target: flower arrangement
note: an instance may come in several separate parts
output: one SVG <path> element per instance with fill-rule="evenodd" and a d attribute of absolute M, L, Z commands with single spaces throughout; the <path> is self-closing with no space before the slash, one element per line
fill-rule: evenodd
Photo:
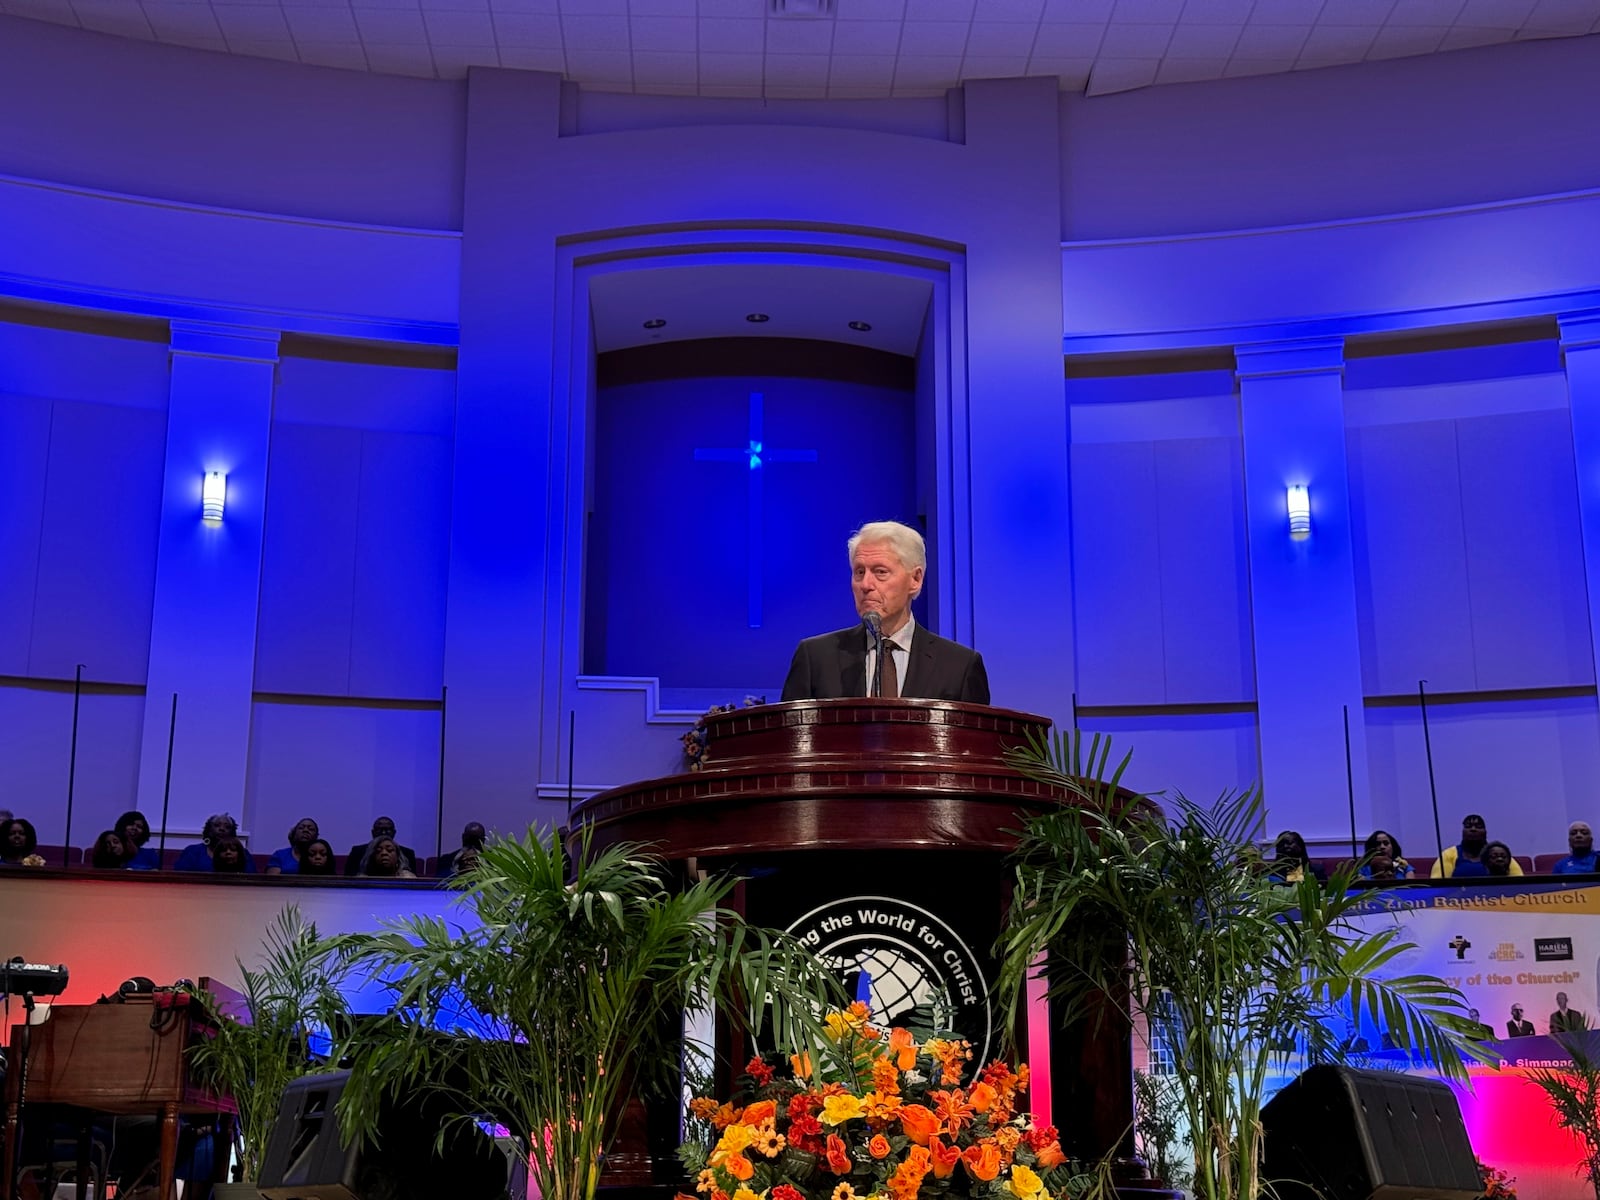
<path fill-rule="evenodd" d="M 1518 1193 L 1514 1187 L 1515 1179 L 1502 1169 L 1487 1164 L 1479 1160 L 1478 1167 L 1483 1186 L 1482 1200 L 1517 1200 Z"/>
<path fill-rule="evenodd" d="M 690 1106 L 694 1127 L 678 1153 L 703 1200 L 915 1200 L 939 1196 L 994 1200 L 1062 1200 L 1081 1182 L 1061 1147 L 1057 1132 L 1019 1109 L 1028 1085 L 1028 1068 L 990 1062 L 963 1086 L 972 1050 L 966 1041 L 933 1037 L 919 1043 L 907 1028 L 890 1028 L 886 1035 L 869 1024 L 867 1007 L 859 1002 L 826 1018 L 834 1068 L 814 1070 L 807 1056 L 797 1055 L 779 1065 L 757 1056 L 746 1067 L 737 1099 L 726 1103 L 699 1097 Z"/>
<path fill-rule="evenodd" d="M 709 719 L 721 714 L 734 711 L 739 707 L 749 707 L 767 703 L 765 697 L 746 695 L 741 705 L 727 704 L 713 706 L 699 718 L 693 728 L 681 736 L 686 767 L 688 771 L 694 772 L 703 769 L 709 738 L 707 723 Z"/>

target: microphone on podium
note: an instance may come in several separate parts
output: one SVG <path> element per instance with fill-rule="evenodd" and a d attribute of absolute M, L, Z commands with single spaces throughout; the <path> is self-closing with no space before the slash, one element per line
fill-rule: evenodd
<path fill-rule="evenodd" d="M 881 616 L 876 612 L 868 612 L 864 617 L 864 621 L 871 642 L 875 646 L 881 638 Z"/>
<path fill-rule="evenodd" d="M 863 616 L 872 649 L 877 652 L 874 661 L 874 667 L 869 687 L 869 696 L 874 698 L 882 696 L 882 676 L 884 655 L 882 651 L 883 645 L 880 614 L 876 612 L 868 612 Z"/>

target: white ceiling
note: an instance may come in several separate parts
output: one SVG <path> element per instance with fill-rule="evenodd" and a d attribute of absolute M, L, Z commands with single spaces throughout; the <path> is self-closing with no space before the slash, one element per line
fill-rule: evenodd
<path fill-rule="evenodd" d="M 775 13 L 786 0 L 0 0 L 0 12 L 146 40 L 346 69 L 432 78 L 461 78 L 472 64 L 557 72 L 589 89 L 653 94 L 809 99 L 936 95 L 968 78 L 1052 76 L 1064 89 L 1099 94 L 1151 85 L 1270 73 L 1445 51 L 1530 38 L 1565 37 L 1600 32 L 1600 0 L 821 0 L 829 15 L 808 18 Z"/>
<path fill-rule="evenodd" d="M 928 281 L 900 274 L 852 268 L 769 264 L 705 264 L 611 272 L 595 277 L 589 291 L 598 352 L 657 342 L 736 336 L 803 338 L 858 345 L 909 356 L 916 351 L 932 289 Z M 766 314 L 768 321 L 753 323 L 744 318 L 751 313 Z M 851 330 L 850 321 L 869 323 L 870 331 Z M 666 320 L 661 328 L 645 329 L 645 321 Z"/>

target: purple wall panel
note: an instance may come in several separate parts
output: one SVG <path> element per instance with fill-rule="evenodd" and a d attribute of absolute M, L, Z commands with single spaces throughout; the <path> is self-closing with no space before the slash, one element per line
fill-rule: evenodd
<path fill-rule="evenodd" d="M 442 675 L 450 496 L 451 448 L 449 439 L 437 435 L 366 432 L 361 447 L 359 519 L 353 561 L 354 598 L 350 648 L 350 689 L 351 695 L 433 699 L 439 697 Z"/>
<path fill-rule="evenodd" d="M 1158 714 L 1124 717 L 1085 717 L 1080 724 L 1085 733 L 1102 733 L 1111 736 L 1114 760 L 1131 751 L 1133 757 L 1123 781 L 1131 788 L 1148 793 L 1181 793 L 1196 803 L 1208 804 L 1224 792 L 1248 787 L 1261 776 L 1254 712 L 1199 714 Z M 1306 836 L 1314 836 L 1314 830 L 1305 829 Z"/>
<path fill-rule="evenodd" d="M 1244 512 L 1242 451 L 1238 438 L 1204 438 L 1155 442 L 1155 456 L 1166 702 L 1175 704 L 1253 700 L 1255 687 Z"/>
<path fill-rule="evenodd" d="M 31 113 L 29 119 L 0 126 L 0 172 L 113 191 L 241 209 L 402 226 L 460 228 L 466 85 L 315 67 L 161 46 L 42 23 L 0 18 L 0 111 Z"/>
<path fill-rule="evenodd" d="M 65 811 L 72 723 L 71 689 L 47 690 L 31 687 L 0 687 L 0 804 L 33 821 L 43 842 L 60 844 L 65 832 Z M 108 695 L 86 692 L 81 700 L 73 815 L 72 844 L 92 844 L 94 837 L 135 801 L 143 695 Z M 160 814 L 150 813 L 153 824 Z"/>
<path fill-rule="evenodd" d="M 1594 676 L 1569 418 L 1566 412 L 1547 410 L 1478 417 L 1457 422 L 1478 687 L 1485 689 L 1593 684 Z"/>
<path fill-rule="evenodd" d="M 1161 703 L 1165 698 L 1159 511 L 1156 501 L 1156 456 L 1150 442 L 1073 444 L 1071 452 L 1075 618 L 1078 662 L 1077 688 L 1079 705 Z"/>
<path fill-rule="evenodd" d="M 361 431 L 343 428 L 275 423 L 273 428 L 266 504 L 254 687 L 256 691 L 342 695 L 349 694 L 356 535 L 361 482 Z"/>
<path fill-rule="evenodd" d="M 114 682 L 143 683 L 147 670 L 166 431 L 165 413 L 155 409 L 59 402 L 53 408 L 28 674 L 46 677 L 71 678 L 76 663 L 85 663 L 85 678 Z"/>
<path fill-rule="evenodd" d="M 1363 690 L 1369 694 L 1414 693 L 1420 678 L 1434 691 L 1470 690 L 1476 683 L 1455 422 L 1431 421 L 1348 428 L 1357 608 L 1361 640 Z"/>
<path fill-rule="evenodd" d="M 43 523 L 52 406 L 49 402 L 28 396 L 0 395 L 0 578 L 6 581 L 0 588 L 0 674 L 25 675 L 28 669 L 41 534 Z"/>

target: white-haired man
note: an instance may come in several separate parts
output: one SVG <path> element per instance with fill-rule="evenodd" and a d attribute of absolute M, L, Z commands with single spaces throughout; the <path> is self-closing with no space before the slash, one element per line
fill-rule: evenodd
<path fill-rule="evenodd" d="M 1593 874 L 1600 870 L 1595 850 L 1592 830 L 1588 822 L 1573 821 L 1569 827 L 1569 855 L 1556 863 L 1550 871 L 1554 874 Z"/>
<path fill-rule="evenodd" d="M 918 531 L 897 522 L 874 522 L 863 526 L 848 542 L 847 550 L 852 573 L 852 589 L 861 624 L 803 640 L 797 648 L 781 696 L 785 700 L 867 697 L 877 669 L 877 651 L 866 622 L 870 614 L 877 615 L 884 655 L 883 696 L 936 699 L 988 704 L 991 692 L 980 654 L 918 626 L 909 607 L 922 588 L 926 562 L 925 543 Z"/>

